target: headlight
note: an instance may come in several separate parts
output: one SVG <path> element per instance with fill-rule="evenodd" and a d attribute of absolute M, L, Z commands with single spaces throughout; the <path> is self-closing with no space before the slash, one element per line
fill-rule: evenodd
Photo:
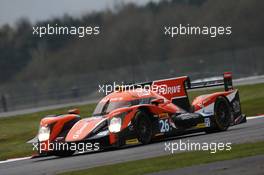
<path fill-rule="evenodd" d="M 41 126 L 43 127 L 40 127 L 38 135 L 38 139 L 40 142 L 48 140 L 50 136 L 50 129 L 51 128 L 47 127 Z"/>
<path fill-rule="evenodd" d="M 119 118 L 113 117 L 110 122 L 109 127 L 108 127 L 110 132 L 115 133 L 119 132 L 121 129 L 121 125 L 122 121 L 121 118 Z"/>

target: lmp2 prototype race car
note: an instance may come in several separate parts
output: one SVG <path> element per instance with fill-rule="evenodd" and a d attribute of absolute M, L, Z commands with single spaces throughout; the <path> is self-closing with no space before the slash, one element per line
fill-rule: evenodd
<path fill-rule="evenodd" d="M 31 143 L 37 142 L 41 151 L 41 155 L 47 155 L 68 156 L 73 154 L 76 150 L 48 148 L 50 143 L 78 144 L 83 143 L 88 143 L 97 144 L 95 148 L 104 149 L 111 147 L 119 147 L 125 145 L 138 143 L 147 144 L 154 140 L 175 136 L 180 134 L 205 131 L 204 132 L 209 133 L 227 130 L 229 126 L 246 122 L 246 116 L 242 114 L 238 90 L 233 88 L 232 81 L 232 76 L 230 72 L 226 72 L 221 79 L 192 83 L 188 76 L 179 77 L 159 80 L 131 85 L 128 87 L 121 87 L 103 98 L 97 105 L 92 116 L 87 118 L 80 118 L 78 109 L 70 110 L 68 114 L 48 116 L 43 118 L 40 123 L 39 133 Z M 192 89 L 213 87 L 214 86 L 224 86 L 224 91 L 198 96 L 190 103 L 188 97 L 187 91 Z"/>

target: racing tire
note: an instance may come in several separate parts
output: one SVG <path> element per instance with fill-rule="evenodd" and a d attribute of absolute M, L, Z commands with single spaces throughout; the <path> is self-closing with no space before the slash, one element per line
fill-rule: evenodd
<path fill-rule="evenodd" d="M 212 123 L 212 127 L 206 129 L 205 132 L 208 133 L 212 133 L 222 131 L 226 131 L 228 128 L 230 124 L 231 120 L 231 114 L 232 116 L 231 108 L 228 101 L 223 97 L 218 97 L 215 103 L 214 112 L 214 116 L 213 116 L 211 121 Z"/>
<path fill-rule="evenodd" d="M 152 138 L 153 131 L 152 124 L 151 120 L 150 120 L 149 116 L 146 112 L 142 111 L 138 111 L 140 112 L 137 112 L 135 118 L 136 116 L 136 123 L 135 128 L 138 140 L 140 142 L 143 144 L 147 144 L 151 142 Z"/>

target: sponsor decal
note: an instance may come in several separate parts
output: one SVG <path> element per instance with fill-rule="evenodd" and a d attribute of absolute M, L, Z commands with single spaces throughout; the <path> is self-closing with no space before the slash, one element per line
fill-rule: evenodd
<path fill-rule="evenodd" d="M 135 144 L 139 143 L 138 139 L 136 138 L 134 139 L 130 139 L 126 140 L 125 144 L 129 145 L 130 144 Z"/>
<path fill-rule="evenodd" d="M 206 128 L 205 123 L 200 123 L 196 125 L 195 128 L 205 128 L 205 126 Z"/>
<path fill-rule="evenodd" d="M 73 136 L 74 139 L 78 138 L 79 136 L 87 126 L 88 124 L 88 122 L 87 122 L 78 130 L 77 130 Z"/>
<path fill-rule="evenodd" d="M 163 120 L 159 120 L 160 133 L 162 133 L 169 132 L 170 128 L 169 119 L 165 119 Z"/>
<path fill-rule="evenodd" d="M 204 118 L 204 123 L 206 127 L 210 127 L 211 126 L 210 119 L 208 118 Z"/>
<path fill-rule="evenodd" d="M 187 78 L 188 77 L 178 77 L 180 78 L 168 79 L 156 81 L 153 82 L 153 86 L 154 85 L 160 88 L 158 88 L 158 93 L 166 98 L 170 100 L 171 99 L 177 97 L 186 96 L 184 87 L 184 83 Z"/>
<path fill-rule="evenodd" d="M 174 86 L 170 87 L 170 86 L 165 88 L 161 88 L 159 89 L 159 93 L 162 95 L 167 94 L 171 94 L 180 93 L 181 91 L 181 86 L 179 85 Z"/>

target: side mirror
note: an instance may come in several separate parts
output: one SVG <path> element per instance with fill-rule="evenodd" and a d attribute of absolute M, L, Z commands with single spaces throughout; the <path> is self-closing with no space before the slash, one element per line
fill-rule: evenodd
<path fill-rule="evenodd" d="M 162 98 L 157 98 L 159 99 L 155 99 L 151 100 L 151 104 L 158 105 L 159 104 L 163 104 L 164 103 L 164 99 Z"/>
<path fill-rule="evenodd" d="M 68 112 L 68 114 L 74 114 L 79 115 L 80 114 L 80 110 L 77 108 L 73 108 L 75 109 L 70 109 Z"/>

